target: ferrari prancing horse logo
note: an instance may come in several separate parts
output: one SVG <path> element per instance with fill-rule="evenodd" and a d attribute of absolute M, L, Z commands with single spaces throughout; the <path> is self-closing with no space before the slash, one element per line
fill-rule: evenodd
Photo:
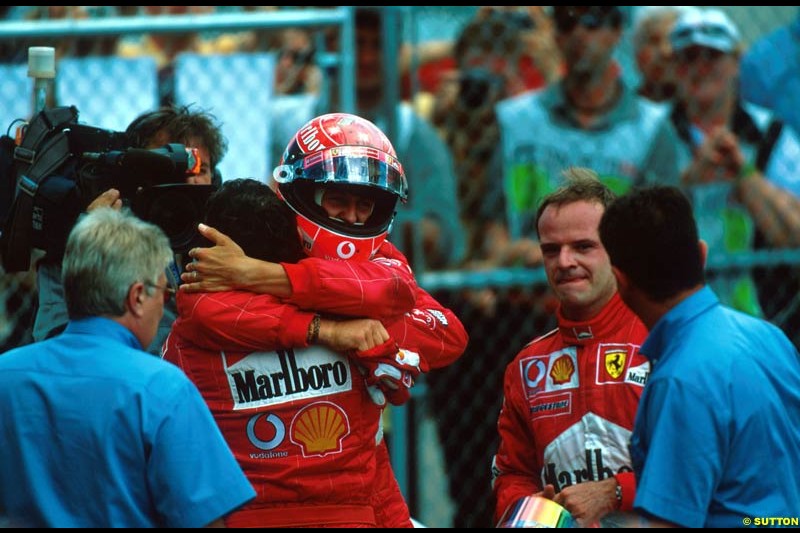
<path fill-rule="evenodd" d="M 625 351 L 613 350 L 605 353 L 605 366 L 606 370 L 611 377 L 615 379 L 620 377 L 625 370 L 627 353 Z"/>

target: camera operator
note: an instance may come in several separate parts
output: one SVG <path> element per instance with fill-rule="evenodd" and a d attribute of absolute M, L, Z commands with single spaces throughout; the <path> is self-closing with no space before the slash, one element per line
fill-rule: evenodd
<path fill-rule="evenodd" d="M 221 183 L 221 178 L 215 167 L 227 151 L 227 143 L 214 116 L 205 111 L 192 109 L 188 106 L 170 106 L 142 114 L 131 122 L 125 133 L 131 147 L 149 149 L 158 148 L 170 143 L 180 143 L 196 149 L 201 161 L 200 173 L 186 177 L 186 183 L 200 185 L 213 185 L 217 188 Z M 33 339 L 38 341 L 54 336 L 62 331 L 68 320 L 61 281 L 61 258 L 48 254 L 37 264 L 38 303 L 33 328 Z M 176 316 L 175 304 L 173 299 L 166 306 L 155 338 L 147 350 L 157 355 Z M 101 207 L 121 208 L 123 200 L 120 190 L 113 188 L 102 193 L 89 203 L 86 212 Z"/>

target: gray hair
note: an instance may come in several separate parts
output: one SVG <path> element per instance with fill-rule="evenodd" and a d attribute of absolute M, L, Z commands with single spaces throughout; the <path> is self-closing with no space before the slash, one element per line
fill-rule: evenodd
<path fill-rule="evenodd" d="M 634 50 L 637 50 L 645 43 L 647 34 L 651 29 L 651 25 L 655 22 L 670 18 L 676 21 L 682 13 L 686 11 L 689 6 L 640 6 L 635 12 L 632 27 L 632 41 Z"/>
<path fill-rule="evenodd" d="M 111 208 L 99 208 L 92 211 L 78 222 L 72 230 L 68 238 L 62 265 L 62 280 L 67 308 L 70 320 L 92 316 L 122 316 L 125 311 L 125 299 L 132 283 L 141 282 L 148 284 L 147 290 L 149 295 L 173 257 L 168 238 L 159 227 L 138 218 L 126 210 L 118 211 Z"/>

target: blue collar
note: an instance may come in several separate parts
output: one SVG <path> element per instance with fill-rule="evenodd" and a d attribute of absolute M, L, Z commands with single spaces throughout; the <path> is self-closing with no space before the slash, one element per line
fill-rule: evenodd
<path fill-rule="evenodd" d="M 710 287 L 706 285 L 700 290 L 686 298 L 661 317 L 650 331 L 647 338 L 641 347 L 641 352 L 655 365 L 660 357 L 664 355 L 671 342 L 675 339 L 681 337 L 681 331 L 685 328 L 699 316 L 715 306 L 720 305 L 719 299 Z"/>
<path fill-rule="evenodd" d="M 139 350 L 143 349 L 141 344 L 132 332 L 120 324 L 108 318 L 102 317 L 88 317 L 85 318 L 70 320 L 63 334 L 102 336 Z"/>

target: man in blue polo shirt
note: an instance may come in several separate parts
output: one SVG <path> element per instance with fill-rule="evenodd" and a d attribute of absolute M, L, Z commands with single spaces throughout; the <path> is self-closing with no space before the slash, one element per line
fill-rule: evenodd
<path fill-rule="evenodd" d="M 764 517 L 796 517 L 800 506 L 800 355 L 783 332 L 770 323 L 722 305 L 713 290 L 705 284 L 704 268 L 708 248 L 700 238 L 689 200 L 678 188 L 664 186 L 639 189 L 619 198 L 607 208 L 600 223 L 600 237 L 610 257 L 621 297 L 651 331 L 640 351 L 650 359 L 652 369 L 642 394 L 631 440 L 631 454 L 638 487 L 633 507 L 649 518 L 688 527 L 744 527 Z"/>
<path fill-rule="evenodd" d="M 142 351 L 154 338 L 169 291 L 164 270 L 173 257 L 166 235 L 157 227 L 128 213 L 101 207 L 84 217 L 73 229 L 67 242 L 62 271 L 63 287 L 70 320 L 64 332 L 53 338 L 7 352 L 0 359 L 0 521 L 16 527 L 184 527 L 221 526 L 223 517 L 254 497 L 255 492 L 239 467 L 197 389 L 178 368 Z"/>

